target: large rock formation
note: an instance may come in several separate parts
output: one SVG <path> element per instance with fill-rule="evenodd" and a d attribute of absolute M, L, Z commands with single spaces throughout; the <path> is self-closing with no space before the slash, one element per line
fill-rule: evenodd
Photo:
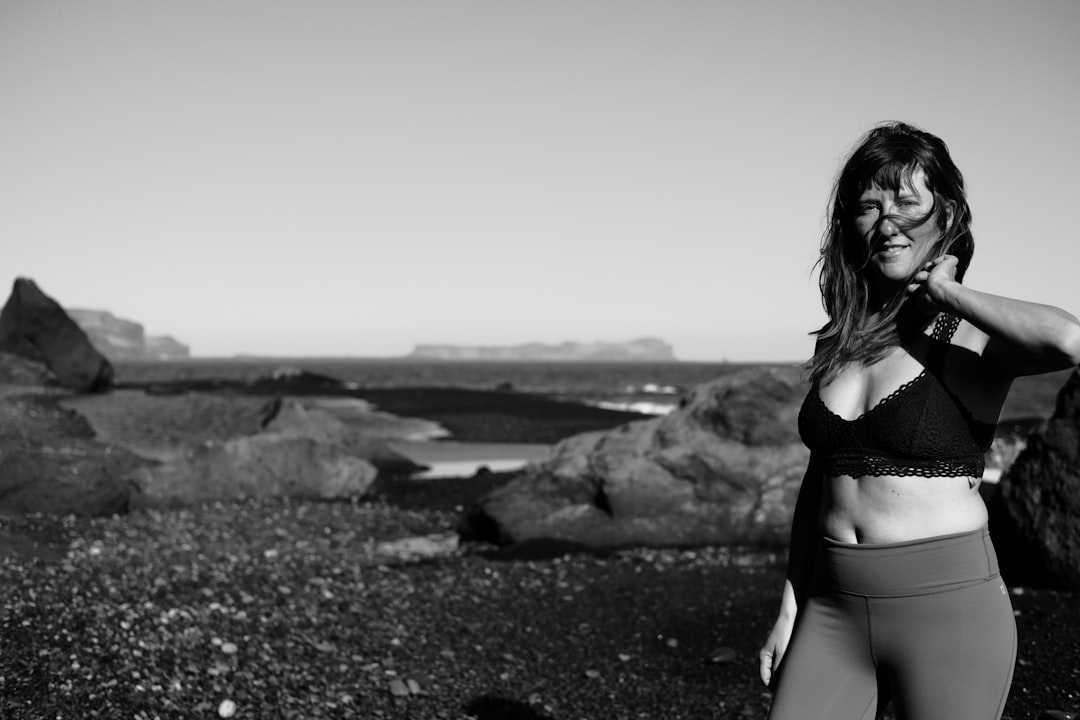
<path fill-rule="evenodd" d="M 113 380 L 112 364 L 96 350 L 86 335 L 57 302 L 43 293 L 32 280 L 20 278 L 15 281 L 11 295 L 0 313 L 0 352 L 11 353 L 45 365 L 55 376 L 60 385 L 80 391 L 98 391 L 109 387 Z"/>
<path fill-rule="evenodd" d="M 375 480 L 377 471 L 373 465 L 344 451 L 340 446 L 297 435 L 265 432 L 231 439 L 222 442 L 184 448 L 182 452 L 157 466 L 139 468 L 128 477 L 142 489 L 141 503 L 148 507 L 179 506 L 215 500 L 235 500 L 257 497 L 301 497 L 329 499 L 361 496 Z"/>
<path fill-rule="evenodd" d="M 107 311 L 83 309 L 68 309 L 68 315 L 81 327 L 95 347 L 111 361 L 130 360 L 159 360 L 182 359 L 190 357 L 190 349 L 172 337 L 146 335 L 143 325 L 136 322 L 118 317 Z"/>
<path fill-rule="evenodd" d="M 593 432 L 568 438 L 556 447 L 550 460 L 529 467 L 522 475 L 484 498 L 463 522 L 462 535 L 509 543 L 550 538 L 595 547 L 786 541 L 795 500 L 809 454 L 797 435 L 797 414 L 805 388 L 797 368 L 761 368 L 724 376 L 694 389 L 679 408 L 664 417 L 633 422 L 610 431 Z"/>
<path fill-rule="evenodd" d="M 328 412 L 291 398 L 278 399 L 226 393 L 184 393 L 159 396 L 128 389 L 92 395 L 9 387 L 0 394 L 0 512 L 107 515 L 140 508 L 170 507 L 222 500 L 282 496 L 330 499 L 365 495 L 380 472 L 392 475 L 410 474 L 424 468 L 393 450 L 378 433 L 382 420 L 373 434 Z"/>
<path fill-rule="evenodd" d="M 4 396 L 0 401 L 0 511 L 14 513 L 76 514 L 96 516 L 127 512 L 139 492 L 138 487 L 127 481 L 124 476 L 147 462 L 124 449 L 95 441 L 93 431 L 83 418 L 59 405 L 60 394 L 36 393 Z"/>
<path fill-rule="evenodd" d="M 202 393 L 155 396 L 128 389 L 101 396 L 73 398 L 62 401 L 88 420 L 98 438 L 150 461 L 127 476 L 140 490 L 135 507 L 179 506 L 209 501 L 278 496 L 309 497 L 327 499 L 363 496 L 380 471 L 408 474 L 423 468 L 392 450 L 382 439 L 364 435 L 327 412 L 309 408 L 297 400 L 281 397 L 267 402 L 260 397 Z"/>
<path fill-rule="evenodd" d="M 322 443 L 338 445 L 351 454 L 368 462 L 380 472 L 392 475 L 410 475 L 425 470 L 426 466 L 416 463 L 393 449 L 384 437 L 380 437 L 377 433 L 358 431 L 328 411 L 320 408 L 316 399 L 316 407 L 311 408 L 295 398 L 277 398 L 266 405 L 263 410 L 263 427 L 265 431 L 286 436 L 290 435 L 310 438 Z"/>
<path fill-rule="evenodd" d="M 161 457 L 161 465 L 139 469 L 132 477 L 142 490 L 142 501 L 149 506 L 183 505 L 210 500 L 228 500 L 252 497 L 294 496 L 326 499 L 359 497 L 368 491 L 380 471 L 394 473 L 411 473 L 423 468 L 393 450 L 380 438 L 360 434 L 328 412 L 307 407 L 295 398 L 277 398 L 261 408 L 261 431 L 217 442 L 193 443 Z M 172 398 L 171 402 L 183 402 L 183 398 Z"/>
<path fill-rule="evenodd" d="M 124 450 L 85 440 L 69 439 L 56 446 L 35 446 L 9 449 L 0 456 L 0 511 L 12 513 L 39 513 L 57 515 L 105 516 L 125 513 L 138 504 L 141 489 L 128 478 L 129 473 L 143 464 L 143 460 Z"/>
<path fill-rule="evenodd" d="M 497 361 L 653 361 L 666 362 L 675 360 L 672 347 L 661 340 L 653 338 L 644 338 L 622 343 L 589 343 L 567 342 L 556 345 L 534 343 L 512 346 L 468 346 L 423 344 L 416 347 L 409 357 L 419 359 Z"/>
<path fill-rule="evenodd" d="M 1047 422 L 1028 437 L 1027 444 L 1004 475 L 990 506 L 992 531 L 1004 574 L 1010 582 L 1080 590 L 1080 448 L 1080 370 L 1076 370 L 1059 392 L 1054 413 Z"/>

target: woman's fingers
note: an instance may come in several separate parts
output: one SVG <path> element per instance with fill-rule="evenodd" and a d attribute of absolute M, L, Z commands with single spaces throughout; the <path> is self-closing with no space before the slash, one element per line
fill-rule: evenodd
<path fill-rule="evenodd" d="M 779 664 L 784 652 L 783 648 L 775 647 L 770 647 L 762 648 L 759 654 L 759 674 L 762 681 L 767 687 L 770 686 L 774 673 Z"/>
<path fill-rule="evenodd" d="M 763 649 L 759 654 L 759 674 L 764 685 L 769 686 L 772 678 L 773 666 L 773 652 L 768 650 Z"/>
<path fill-rule="evenodd" d="M 926 285 L 925 284 L 929 277 L 929 272 L 924 270 L 917 273 L 907 287 L 907 291 L 912 294 L 917 292 Z"/>

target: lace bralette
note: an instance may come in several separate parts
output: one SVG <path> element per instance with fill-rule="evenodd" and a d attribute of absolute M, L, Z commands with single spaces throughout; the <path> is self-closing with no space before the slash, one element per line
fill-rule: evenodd
<path fill-rule="evenodd" d="M 964 405 L 942 382 L 944 357 L 960 321 L 958 317 L 942 314 L 936 321 L 925 366 L 918 376 L 902 385 L 858 418 L 849 421 L 832 412 L 820 398 L 818 383 L 813 383 L 800 411 L 797 425 L 803 441 L 820 461 L 827 476 L 862 476 L 981 477 L 985 467 L 985 455 L 993 439 L 996 426 L 976 419 Z"/>

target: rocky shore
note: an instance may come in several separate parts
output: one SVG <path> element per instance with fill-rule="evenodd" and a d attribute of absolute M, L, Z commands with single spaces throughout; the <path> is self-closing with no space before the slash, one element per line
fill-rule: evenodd
<path fill-rule="evenodd" d="M 0 315 L 0 653 L 0 718 L 416 718 L 509 720 L 765 718 L 770 698 L 756 678 L 756 649 L 773 616 L 783 575 L 782 537 L 805 456 L 791 429 L 803 389 L 796 374 L 770 368 L 701 384 L 661 421 L 507 390 L 479 391 L 444 388 L 363 388 L 305 371 L 276 372 L 254 381 L 182 380 L 125 385 L 63 310 L 29 281 L 20 280 Z M 1077 371 L 1060 391 L 1053 415 L 1020 444 L 1007 442 L 992 456 L 1011 463 L 991 504 L 992 526 L 1002 530 L 1020 638 L 1015 679 L 1005 718 L 1074 718 L 1080 701 L 1080 612 L 1072 527 L 1080 505 L 1080 377 Z M 559 443 L 551 458 L 519 473 L 430 481 L 415 477 L 416 463 L 393 450 L 390 440 L 446 433 L 461 441 Z"/>
<path fill-rule="evenodd" d="M 326 501 L 267 498 L 96 518 L 13 515 L 0 518 L 0 718 L 92 717 L 473 718 L 477 720 L 562 720 L 624 718 L 765 718 L 770 697 L 756 679 L 755 652 L 774 611 L 785 553 L 771 547 L 716 547 L 590 552 L 566 542 L 529 542 L 507 547 L 457 541 L 462 512 L 510 477 L 484 474 L 442 482 L 380 478 L 363 500 Z M 1065 717 L 1080 705 L 1080 610 L 1074 593 L 1014 588 L 1021 645 L 1007 719 Z M 476 400 L 483 412 L 455 414 L 452 421 L 484 438 L 484 426 L 505 428 L 497 412 Z M 398 406 L 421 409 L 422 397 L 401 392 Z M 450 418 L 445 397 L 428 408 Z"/>

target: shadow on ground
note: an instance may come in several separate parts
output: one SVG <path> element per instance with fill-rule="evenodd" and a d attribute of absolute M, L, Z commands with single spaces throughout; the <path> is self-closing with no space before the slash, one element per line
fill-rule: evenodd
<path fill-rule="evenodd" d="M 538 712 L 531 707 L 521 702 L 504 698 L 489 696 L 480 696 L 470 701 L 465 708 L 465 712 L 479 720 L 552 720 L 551 716 Z"/>

